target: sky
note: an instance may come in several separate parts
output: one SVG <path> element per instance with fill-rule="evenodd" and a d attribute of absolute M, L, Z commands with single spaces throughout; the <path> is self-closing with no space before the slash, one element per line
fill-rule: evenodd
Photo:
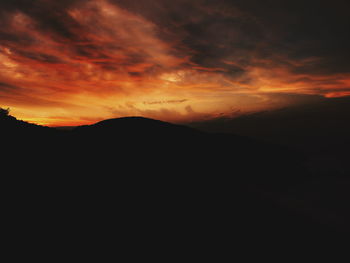
<path fill-rule="evenodd" d="M 210 119 L 223 116 L 232 117 L 246 113 L 308 103 L 318 99 L 350 96 L 350 18 L 349 14 L 350 4 L 348 0 L 319 1 L 279 0 L 64 0 L 0 0 L 0 106 L 4 108 L 10 107 L 12 115 L 20 119 L 48 126 L 62 126 L 88 124 L 109 118 L 129 116 L 141 116 L 173 122 L 184 122 Z"/>

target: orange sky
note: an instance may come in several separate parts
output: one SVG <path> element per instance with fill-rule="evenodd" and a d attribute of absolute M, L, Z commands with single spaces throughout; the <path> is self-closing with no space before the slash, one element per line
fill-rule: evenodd
<path fill-rule="evenodd" d="M 6 14 L 6 32 L 12 32 L 19 40 L 1 39 L 0 44 L 0 107 L 11 107 L 11 113 L 18 118 L 43 125 L 58 126 L 87 124 L 108 118 L 137 115 L 169 121 L 178 122 L 197 120 L 285 106 L 297 102 L 299 98 L 309 95 L 332 97 L 350 95 L 350 73 L 343 72 L 328 74 L 322 72 L 318 73 L 298 72 L 293 68 L 317 63 L 320 58 L 316 57 L 302 59 L 280 58 L 277 53 L 266 57 L 259 56 L 259 46 L 250 52 L 249 63 L 244 62 L 238 54 L 228 54 L 223 58 L 219 58 L 216 65 L 209 66 L 193 59 L 199 51 L 185 45 L 184 40 L 189 32 L 179 30 L 175 32 L 167 32 L 167 28 L 148 19 L 144 16 L 106 0 L 89 0 L 70 5 L 63 10 L 65 25 L 69 25 L 69 33 L 75 37 L 64 37 L 40 26 L 38 21 L 31 15 L 18 9 L 9 10 Z M 230 76 L 229 67 L 238 67 L 243 73 Z M 163 31 L 171 36 L 167 38 L 162 36 Z"/>

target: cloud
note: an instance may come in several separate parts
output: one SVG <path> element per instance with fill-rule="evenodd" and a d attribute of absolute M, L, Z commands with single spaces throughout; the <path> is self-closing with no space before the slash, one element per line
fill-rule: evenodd
<path fill-rule="evenodd" d="M 197 113 L 210 116 L 227 112 L 234 108 L 243 112 L 262 109 L 288 102 L 288 95 L 293 94 L 332 97 L 344 96 L 350 94 L 350 39 L 347 31 L 350 26 L 348 16 L 349 2 L 344 0 L 327 1 L 271 0 L 266 1 L 250 0 L 195 0 L 191 1 L 149 0 L 39 0 L 35 1 L 19 0 L 3 0 L 0 4 L 0 84 L 0 104 L 12 107 L 13 113 L 38 122 L 55 124 L 58 115 L 71 116 L 71 120 L 91 119 L 110 117 L 111 113 L 107 108 L 133 101 L 141 111 L 135 112 L 130 108 L 122 114 L 146 114 L 167 119 L 181 118 L 190 120 L 198 117 Z M 286 94 L 280 102 L 276 102 L 276 94 Z M 46 114 L 34 111 L 40 106 Z M 186 110 L 190 100 L 192 110 Z"/>
<path fill-rule="evenodd" d="M 186 99 L 182 99 L 178 100 L 171 100 L 155 101 L 147 101 L 143 102 L 143 104 L 148 105 L 164 104 L 176 104 L 183 103 L 189 101 Z"/>
<path fill-rule="evenodd" d="M 20 88 L 16 86 L 11 84 L 7 83 L 0 82 L 0 93 L 1 91 L 16 90 Z"/>
<path fill-rule="evenodd" d="M 139 5 L 134 1 L 115 1 L 129 9 L 139 13 L 158 24 L 164 26 L 181 38 L 181 48 L 191 52 L 191 62 L 207 68 L 221 68 L 232 76 L 238 76 L 247 72 L 247 67 L 266 67 L 262 61 L 280 65 L 292 74 L 325 75 L 350 73 L 350 55 L 347 51 L 350 41 L 347 30 L 350 25 L 347 12 L 350 6 L 349 1 L 337 0 L 331 4 L 327 1 L 286 1 L 270 0 L 263 3 L 257 0 L 217 1 L 206 1 L 201 1 L 157 1 L 142 1 L 145 5 Z M 223 60 L 236 62 L 234 64 L 225 64 Z M 168 31 L 164 31 L 169 35 Z"/>

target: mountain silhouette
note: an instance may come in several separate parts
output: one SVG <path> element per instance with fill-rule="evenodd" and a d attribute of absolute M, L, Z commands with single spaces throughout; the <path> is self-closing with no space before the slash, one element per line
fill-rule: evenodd
<path fill-rule="evenodd" d="M 123 118 L 106 120 L 92 125 L 77 127 L 71 133 L 72 142 L 79 150 L 84 149 L 83 153 L 89 153 L 83 159 L 91 159 L 91 164 L 100 159 L 95 153 L 104 153 L 104 162 L 106 166 L 114 164 L 116 160 L 121 160 L 123 164 L 135 159 L 141 165 L 141 170 L 145 173 L 144 167 L 151 169 L 153 173 L 158 174 L 163 170 L 167 170 L 169 174 L 174 173 L 178 176 L 186 171 L 192 177 L 200 171 L 211 171 L 220 175 L 229 169 L 233 169 L 239 179 L 244 173 L 247 178 L 254 177 L 258 181 L 282 181 L 297 177 L 303 168 L 302 159 L 297 154 L 279 146 L 267 144 L 245 137 L 221 134 L 210 134 L 188 127 L 140 117 Z M 262 169 L 267 173 L 264 177 L 260 176 Z M 107 153 L 109 149 L 113 151 L 113 156 Z M 137 169 L 137 165 L 131 169 Z"/>
<path fill-rule="evenodd" d="M 230 133 L 253 138 L 259 140 L 286 146 L 303 153 L 309 160 L 309 164 L 312 168 L 315 174 L 333 175 L 337 174 L 350 175 L 350 168 L 348 160 L 348 151 L 350 147 L 350 97 L 341 97 L 343 98 L 320 99 L 315 102 L 303 105 L 274 110 L 248 114 L 235 118 L 220 118 L 204 122 L 193 123 L 189 126 L 208 132 L 217 132 Z"/>
<path fill-rule="evenodd" d="M 167 165 L 173 169 L 182 169 L 185 165 L 187 170 L 209 168 L 217 171 L 224 170 L 233 165 L 238 174 L 242 173 L 252 176 L 256 172 L 257 166 L 248 165 L 255 162 L 262 169 L 269 172 L 274 181 L 276 176 L 282 178 L 290 178 L 286 175 L 295 175 L 293 169 L 299 170 L 303 168 L 301 159 L 294 153 L 282 147 L 264 143 L 245 137 L 222 134 L 210 134 L 188 127 L 140 117 L 132 117 L 106 120 L 92 125 L 81 126 L 71 130 L 60 130 L 32 124 L 20 121 L 11 116 L 1 118 L 2 137 L 6 139 L 3 145 L 3 149 L 14 153 L 19 157 L 35 149 L 37 154 L 45 161 L 54 162 L 60 160 L 69 162 L 74 160 L 78 163 L 88 161 L 89 165 L 101 167 L 101 162 L 109 168 L 119 161 L 123 164 L 133 160 L 146 165 L 154 164 L 154 169 L 162 169 Z M 28 154 L 25 158 L 28 163 L 33 155 Z M 84 164 L 80 164 L 79 169 L 83 168 Z M 264 180 L 268 180 L 269 176 L 265 176 Z M 290 167 L 285 170 L 285 165 Z M 257 180 L 259 176 L 255 176 Z"/>
<path fill-rule="evenodd" d="M 154 133 L 175 132 L 187 132 L 194 131 L 194 129 L 184 126 L 172 124 L 165 122 L 157 120 L 140 117 L 126 117 L 122 118 L 110 119 L 96 123 L 96 124 L 77 127 L 76 130 L 89 129 L 103 129 L 103 132 L 121 132 L 128 131 L 126 132 L 134 131 L 140 133 L 150 133 L 148 134 Z"/>
<path fill-rule="evenodd" d="M 71 130 L 59 130 L 27 123 L 10 116 L 1 116 L 0 121 L 2 144 L 2 170 L 7 172 L 6 176 L 11 206 L 23 209 L 29 214 L 50 214 L 58 222 L 64 222 L 68 216 L 86 228 L 100 226 L 106 231 L 117 223 L 133 233 L 143 233 L 147 235 L 158 235 L 165 230 L 176 239 L 193 234 L 198 242 L 202 239 L 222 239 L 225 233 L 242 239 L 252 238 L 247 244 L 258 247 L 267 242 L 267 235 L 274 240 L 287 240 L 306 244 L 325 237 L 333 238 L 343 235 L 348 230 L 345 209 L 348 198 L 342 196 L 342 201 L 330 194 L 345 188 L 345 184 L 338 180 L 338 185 L 326 195 L 314 188 L 314 178 L 309 175 L 301 155 L 284 147 L 241 136 L 217 133 L 207 133 L 188 127 L 140 117 L 132 117 L 107 120 L 95 124 L 77 127 Z M 317 192 L 321 196 L 317 200 L 322 203 L 325 197 L 329 204 L 316 209 L 312 205 Z M 312 199 L 307 193 L 311 189 Z"/>

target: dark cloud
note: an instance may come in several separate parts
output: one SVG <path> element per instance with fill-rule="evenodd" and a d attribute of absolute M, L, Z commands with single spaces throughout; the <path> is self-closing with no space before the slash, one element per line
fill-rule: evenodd
<path fill-rule="evenodd" d="M 240 64 L 245 65 L 255 63 L 251 60 L 270 58 L 274 60 L 285 60 L 302 61 L 308 58 L 321 58 L 307 65 L 294 66 L 289 64 L 291 71 L 313 74 L 329 74 L 350 72 L 350 53 L 347 49 L 350 45 L 350 38 L 347 32 L 350 27 L 350 21 L 348 13 L 350 9 L 350 2 L 345 0 L 326 1 L 272 0 L 263 1 L 255 0 L 219 0 L 213 1 L 207 0 L 187 1 L 147 0 L 143 1 L 115 0 L 115 3 L 140 14 L 159 24 L 164 30 L 159 33 L 166 39 L 175 35 L 181 37 L 182 50 L 192 50 L 192 62 L 207 67 L 221 67 L 226 68 L 233 73 L 244 73 L 243 70 L 232 69 L 222 63 L 223 59 L 232 58 Z"/>
<path fill-rule="evenodd" d="M 14 85 L 8 83 L 2 82 L 0 82 L 0 92 L 3 91 L 12 91 L 20 89 L 21 88 Z"/>
<path fill-rule="evenodd" d="M 62 60 L 59 58 L 58 57 L 47 54 L 41 53 L 28 52 L 22 51 L 17 51 L 18 55 L 20 55 L 23 59 L 23 57 L 26 58 L 40 62 L 56 64 L 57 63 L 62 63 Z"/>
<path fill-rule="evenodd" d="M 143 104 L 148 105 L 164 104 L 176 104 L 183 103 L 189 101 L 186 99 L 183 99 L 179 100 L 171 100 L 155 101 L 147 101 L 143 102 Z"/>
<path fill-rule="evenodd" d="M 44 32 L 59 41 L 75 40 L 80 40 L 80 36 L 76 34 L 76 30 L 80 30 L 80 25 L 68 15 L 67 10 L 71 7 L 83 2 L 78 0 L 67 1 L 65 0 L 61 1 L 41 0 L 32 1 L 28 0 L 5 0 L 0 3 L 1 12 L 5 17 L 9 14 L 19 12 L 29 17 L 35 21 L 34 25 L 35 29 Z M 1 21 L 4 23 L 10 21 Z"/>
<path fill-rule="evenodd" d="M 0 43 L 3 44 L 7 45 L 5 46 L 10 46 L 14 44 L 17 45 L 31 45 L 35 43 L 33 38 L 25 34 L 19 34 L 16 32 L 11 33 L 9 32 L 2 32 L 1 30 L 5 30 L 4 29 L 0 29 Z"/>
<path fill-rule="evenodd" d="M 177 52 L 190 54 L 192 62 L 203 67 L 224 69 L 233 76 L 242 74 L 246 71 L 241 67 L 235 67 L 222 62 L 226 59 L 233 59 L 240 65 L 252 65 L 256 59 L 273 59 L 277 63 L 284 60 L 302 61 L 308 58 L 320 58 L 312 63 L 297 66 L 289 64 L 291 71 L 298 73 L 321 74 L 348 73 L 350 69 L 350 53 L 347 49 L 350 45 L 350 38 L 347 32 L 350 27 L 350 21 L 348 13 L 350 6 L 349 1 L 341 0 L 330 1 L 268 0 L 264 1 L 252 0 L 238 0 L 234 1 L 224 0 L 197 0 L 193 1 L 147 0 L 140 1 L 132 0 L 109 0 L 117 5 L 130 11 L 138 14 L 158 25 L 160 29 L 158 33 L 161 38 L 168 41 L 179 41 Z M 86 40 L 83 34 L 76 34 L 84 31 L 83 26 L 67 14 L 67 10 L 87 1 L 80 0 L 60 1 L 39 0 L 35 1 L 17 0 L 6 0 L 0 2 L 1 13 L 8 11 L 20 11 L 35 20 L 37 29 L 52 35 L 56 39 L 62 41 L 82 42 Z M 76 51 L 78 55 L 101 59 L 106 57 L 101 46 L 90 45 L 84 46 L 76 46 Z M 1 42 L 29 42 L 30 38 L 11 34 L 0 30 L 0 36 Z"/>

